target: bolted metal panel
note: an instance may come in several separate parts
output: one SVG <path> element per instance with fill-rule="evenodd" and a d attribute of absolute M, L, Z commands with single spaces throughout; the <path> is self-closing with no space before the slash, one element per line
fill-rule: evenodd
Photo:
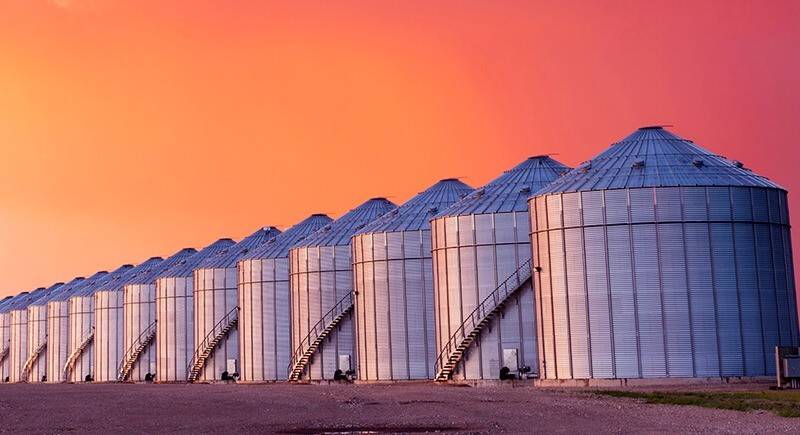
<path fill-rule="evenodd" d="M 245 382 L 255 382 L 285 380 L 287 376 L 286 368 L 289 364 L 291 357 L 290 320 L 289 249 L 316 231 L 332 222 L 331 218 L 323 214 L 316 214 L 307 218 L 246 255 L 238 264 L 238 287 L 239 321 L 240 379 Z"/>
<path fill-rule="evenodd" d="M 394 204 L 383 198 L 372 198 L 335 221 L 323 227 L 290 249 L 290 271 L 292 338 L 292 351 L 296 350 L 314 325 L 347 294 L 353 292 L 353 274 L 350 243 L 351 237 L 369 223 L 395 208 Z M 324 341 L 308 366 L 305 377 L 313 380 L 332 379 L 336 370 L 346 371 L 351 368 L 339 366 L 341 361 L 349 360 L 353 368 L 357 367 L 355 323 L 351 312 Z"/>
<path fill-rule="evenodd" d="M 64 285 L 64 283 L 58 283 L 46 288 L 40 288 L 28 294 L 26 298 L 17 300 L 15 305 L 10 311 L 10 334 L 9 353 L 7 357 L 10 361 L 9 372 L 9 382 L 27 382 L 28 378 L 24 372 L 24 367 L 31 353 L 29 345 L 32 340 L 29 334 L 28 315 L 28 310 L 33 304 L 46 299 Z M 38 335 L 34 340 L 37 344 L 40 341 Z"/>
<path fill-rule="evenodd" d="M 433 276 L 430 252 L 430 218 L 471 192 L 472 188 L 454 179 L 442 180 L 403 204 L 364 227 L 352 239 L 357 341 L 358 378 L 362 380 L 399 380 L 430 379 L 434 377 L 433 369 L 436 353 L 433 296 Z"/>
<path fill-rule="evenodd" d="M 434 278 L 434 305 L 436 316 L 436 354 L 440 353 L 444 346 L 481 301 L 494 291 L 501 283 L 530 258 L 530 239 L 524 235 L 529 231 L 529 220 L 526 201 L 528 196 L 567 171 L 567 167 L 549 157 L 537 156 L 528 159 L 441 212 L 431 221 L 432 271 Z M 503 363 L 504 349 L 510 355 L 516 350 L 519 366 L 531 366 L 532 374 L 536 372 L 537 350 L 533 290 L 529 280 L 502 308 L 501 315 L 491 320 L 460 360 L 454 379 L 498 379 Z"/>
<path fill-rule="evenodd" d="M 540 375 L 550 379 L 774 376 L 773 351 L 774 346 L 797 346 L 798 336 L 794 282 L 792 278 L 786 193 L 775 184 L 662 129 L 646 127 L 544 189 L 529 201 L 532 231 L 531 235 L 540 318 L 538 329 L 541 354 Z"/>
<path fill-rule="evenodd" d="M 193 269 L 209 257 L 213 256 L 235 244 L 233 240 L 224 237 L 195 254 L 183 259 L 175 265 L 160 274 L 155 283 L 155 308 L 158 321 L 156 329 L 156 378 L 158 382 L 185 382 L 187 377 L 186 369 L 194 349 L 194 288 Z"/>
<path fill-rule="evenodd" d="M 280 231 L 274 227 L 266 227 L 257 231 L 241 241 L 200 262 L 193 272 L 194 298 L 194 343 L 192 353 L 196 351 L 208 334 L 214 330 L 214 326 L 224 318 L 227 313 L 238 306 L 238 274 L 236 266 L 238 261 L 255 249 L 279 235 Z M 227 359 L 239 359 L 238 327 L 230 331 L 228 335 L 222 339 L 203 367 L 198 380 L 205 381 L 219 380 L 223 372 L 227 371 Z"/>
<path fill-rule="evenodd" d="M 124 324 L 122 333 L 123 339 L 123 352 L 126 352 L 132 348 L 138 339 L 156 319 L 155 299 L 156 295 L 156 279 L 164 273 L 176 266 L 183 264 L 198 252 L 192 248 L 184 248 L 163 261 L 145 273 L 139 274 L 124 286 L 123 309 Z M 142 351 L 129 372 L 127 380 L 134 381 L 144 381 L 147 374 L 156 373 L 156 338 Z M 123 362 L 119 360 L 118 365 Z"/>
<path fill-rule="evenodd" d="M 123 344 L 124 313 L 123 309 L 124 287 L 142 277 L 150 275 L 165 261 L 160 257 L 152 257 L 144 262 L 130 269 L 115 280 L 108 280 L 101 284 L 94 292 L 92 305 L 94 313 L 94 328 L 93 377 L 96 382 L 111 382 L 117 380 L 117 371 L 121 358 L 125 351 Z"/>

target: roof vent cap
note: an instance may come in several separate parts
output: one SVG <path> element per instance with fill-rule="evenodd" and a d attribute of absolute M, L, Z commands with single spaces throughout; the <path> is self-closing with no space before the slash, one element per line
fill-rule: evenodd
<path fill-rule="evenodd" d="M 695 167 L 700 168 L 704 167 L 705 165 L 704 161 L 700 159 L 695 159 L 692 163 Z"/>
<path fill-rule="evenodd" d="M 741 161 L 735 160 L 732 162 L 734 166 L 741 169 L 744 168 L 744 164 Z"/>
<path fill-rule="evenodd" d="M 632 165 L 632 168 L 637 169 L 643 169 L 645 166 L 645 160 L 641 159 L 636 159 Z"/>
<path fill-rule="evenodd" d="M 524 194 L 530 194 L 531 192 L 531 188 L 528 186 L 523 186 L 519 191 L 519 193 Z"/>

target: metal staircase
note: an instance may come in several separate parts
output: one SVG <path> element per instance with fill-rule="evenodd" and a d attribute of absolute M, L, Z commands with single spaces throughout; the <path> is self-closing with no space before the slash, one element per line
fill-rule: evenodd
<path fill-rule="evenodd" d="M 22 370 L 21 379 L 25 382 L 28 380 L 31 370 L 34 364 L 38 359 L 42 352 L 47 346 L 47 337 L 45 336 L 41 343 L 28 358 L 25 363 Z"/>
<path fill-rule="evenodd" d="M 10 345 L 6 345 L 1 351 L 0 349 L 0 362 L 1 364 L 8 355 L 10 350 Z"/>
<path fill-rule="evenodd" d="M 196 350 L 187 369 L 187 381 L 192 382 L 196 381 L 208 358 L 222 339 L 226 337 L 231 330 L 238 324 L 238 313 L 239 307 L 237 306 L 227 313 L 212 329 L 205 337 L 201 344 Z"/>
<path fill-rule="evenodd" d="M 465 352 L 472 344 L 482 331 L 495 317 L 502 309 L 511 296 L 525 284 L 531 277 L 531 261 L 527 260 L 493 291 L 472 311 L 455 331 L 443 347 L 435 362 L 436 382 L 442 382 L 451 379 L 454 370 Z"/>
<path fill-rule="evenodd" d="M 92 332 L 89 333 L 83 341 L 69 356 L 65 364 L 64 369 L 64 381 L 68 381 L 70 375 L 77 361 L 83 352 L 92 342 L 94 338 L 94 331 L 92 327 Z"/>
<path fill-rule="evenodd" d="M 134 340 L 131 346 L 122 357 L 118 371 L 117 382 L 124 382 L 130 374 L 133 366 L 138 360 L 142 353 L 150 344 L 156 335 L 157 329 L 156 327 L 157 321 L 154 320 L 143 332 Z"/>
<path fill-rule="evenodd" d="M 338 301 L 310 330 L 308 334 L 302 339 L 292 356 L 291 363 L 288 368 L 288 380 L 292 382 L 299 381 L 313 355 L 323 341 L 353 308 L 353 301 L 352 292 L 348 292 L 345 296 Z"/>

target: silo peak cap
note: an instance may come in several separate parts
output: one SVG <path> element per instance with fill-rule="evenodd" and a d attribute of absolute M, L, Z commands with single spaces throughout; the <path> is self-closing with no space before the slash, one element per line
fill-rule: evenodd
<path fill-rule="evenodd" d="M 648 126 L 644 126 L 639 128 L 638 130 L 662 130 L 666 127 L 673 127 L 673 125 L 652 125 Z"/>

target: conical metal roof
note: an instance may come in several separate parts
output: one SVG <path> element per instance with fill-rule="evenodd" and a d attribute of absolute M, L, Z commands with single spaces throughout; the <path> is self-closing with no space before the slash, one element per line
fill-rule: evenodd
<path fill-rule="evenodd" d="M 191 256 L 184 258 L 170 268 L 159 274 L 155 279 L 166 277 L 192 277 L 192 271 L 198 267 L 198 265 L 208 258 L 216 255 L 222 251 L 236 244 L 236 242 L 229 238 L 222 238 Z"/>
<path fill-rule="evenodd" d="M 72 280 L 60 286 L 56 289 L 54 291 L 50 291 L 49 294 L 30 304 L 33 305 L 38 305 L 42 306 L 48 304 L 46 303 L 50 301 L 60 297 L 63 295 L 71 293 L 75 289 L 77 288 L 84 282 L 85 278 L 83 277 L 77 277 Z"/>
<path fill-rule="evenodd" d="M 349 245 L 352 235 L 377 218 L 388 212 L 396 207 L 393 203 L 384 198 L 372 198 L 354 209 L 345 214 L 338 219 L 323 227 L 293 247 L 334 246 Z"/>
<path fill-rule="evenodd" d="M 26 307 L 32 305 L 41 305 L 42 300 L 46 303 L 48 298 L 59 292 L 60 288 L 64 286 L 65 282 L 58 282 L 46 288 L 42 291 L 38 292 L 36 296 L 31 298 L 26 305 Z"/>
<path fill-rule="evenodd" d="M 244 256 L 254 249 L 274 238 L 282 232 L 274 226 L 261 228 L 235 245 L 225 248 L 217 254 L 207 258 L 200 263 L 195 269 L 228 268 L 236 267 L 237 262 Z"/>
<path fill-rule="evenodd" d="M 691 141 L 678 136 L 660 126 L 640 128 L 627 137 L 612 145 L 593 159 L 586 162 L 544 188 L 537 194 L 546 194 L 582 191 L 649 187 L 706 186 L 756 186 L 782 189 L 779 185 L 747 169 L 739 162 L 726 159 L 698 146 Z"/>
<path fill-rule="evenodd" d="M 314 214 L 293 226 L 271 240 L 245 255 L 241 260 L 258 258 L 262 259 L 287 257 L 290 249 L 298 243 L 321 228 L 333 222 L 333 219 L 324 214 Z"/>
<path fill-rule="evenodd" d="M 159 264 L 165 260 L 161 257 L 155 256 L 157 257 L 151 257 L 138 265 L 130 269 L 117 280 L 111 280 L 101 285 L 98 291 L 123 291 L 124 286 L 134 281 L 137 277 L 151 273 L 153 269 L 157 268 Z"/>
<path fill-rule="evenodd" d="M 443 179 L 400 206 L 394 209 L 368 224 L 356 234 L 404 231 L 411 231 L 430 228 L 430 219 L 440 212 L 466 196 L 475 189 L 456 179 Z"/>
<path fill-rule="evenodd" d="M 155 265 L 145 272 L 138 274 L 125 284 L 153 284 L 160 275 L 182 261 L 187 259 L 198 252 L 193 248 L 184 248 L 174 254 L 161 262 Z"/>
<path fill-rule="evenodd" d="M 46 288 L 41 287 L 29 292 L 23 292 L 18 295 L 8 302 L 0 311 L 0 312 L 5 313 L 26 308 L 30 303 L 36 300 L 42 296 L 42 292 L 46 291 Z"/>
<path fill-rule="evenodd" d="M 570 168 L 547 156 L 535 156 L 529 158 L 454 204 L 440 213 L 436 217 L 509 212 L 520 212 L 528 210 L 527 198 L 563 174 L 568 172 Z"/>
<path fill-rule="evenodd" d="M 134 267 L 129 264 L 125 264 L 110 272 L 99 272 L 86 279 L 68 295 L 60 295 L 52 300 L 66 300 L 73 296 L 84 296 L 93 294 L 103 283 L 109 280 L 118 278 L 132 268 Z"/>

